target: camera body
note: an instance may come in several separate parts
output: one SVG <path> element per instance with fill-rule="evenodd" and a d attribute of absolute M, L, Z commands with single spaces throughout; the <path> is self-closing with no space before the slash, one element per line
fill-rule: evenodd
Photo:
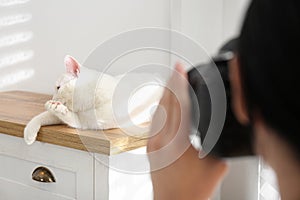
<path fill-rule="evenodd" d="M 212 108 L 211 108 L 212 104 L 208 88 L 200 72 L 204 71 L 216 66 L 222 78 L 224 85 L 227 103 L 226 116 L 223 129 L 218 140 L 210 152 L 205 153 L 219 157 L 230 157 L 249 156 L 254 154 L 252 149 L 253 135 L 250 127 L 242 126 L 237 120 L 234 115 L 231 104 L 231 96 L 229 76 L 229 62 L 233 56 L 233 52 L 225 52 L 212 59 L 212 62 L 194 67 L 188 72 L 188 78 L 190 85 L 191 111 L 200 110 L 200 118 L 197 117 L 197 113 L 191 113 L 191 126 L 199 131 L 196 134 L 197 139 L 192 142 L 193 146 L 201 150 L 202 143 L 207 135 L 207 131 L 211 121 Z M 199 143 L 201 144 L 195 144 L 195 141 Z"/>

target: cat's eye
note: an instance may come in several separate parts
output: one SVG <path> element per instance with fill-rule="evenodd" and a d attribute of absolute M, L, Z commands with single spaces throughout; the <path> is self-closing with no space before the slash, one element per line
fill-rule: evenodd
<path fill-rule="evenodd" d="M 59 90 L 60 88 L 60 86 L 57 86 L 56 89 Z"/>

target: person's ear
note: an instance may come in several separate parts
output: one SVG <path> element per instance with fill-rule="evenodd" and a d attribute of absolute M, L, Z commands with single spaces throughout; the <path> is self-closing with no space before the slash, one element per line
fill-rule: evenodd
<path fill-rule="evenodd" d="M 231 88 L 232 100 L 232 107 L 236 117 L 238 121 L 242 124 L 247 125 L 249 122 L 249 117 L 244 93 L 241 78 L 240 67 L 239 63 L 238 58 L 236 55 L 230 62 L 229 67 L 229 75 Z"/>

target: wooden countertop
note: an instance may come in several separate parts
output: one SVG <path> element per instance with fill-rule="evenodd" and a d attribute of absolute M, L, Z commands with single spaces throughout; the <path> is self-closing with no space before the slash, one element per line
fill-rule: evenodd
<path fill-rule="evenodd" d="M 102 131 L 84 131 L 71 128 L 66 125 L 53 125 L 51 126 L 45 126 L 40 129 L 37 139 L 39 141 L 67 147 L 102 154 L 111 155 L 141 147 L 146 145 L 146 139 L 142 137 L 135 137 L 126 135 L 121 129 L 113 129 Z M 19 137 L 23 137 L 23 131 L 27 123 L 35 116 L 45 111 L 44 106 L 45 102 L 51 99 L 50 95 L 41 94 L 21 91 L 11 91 L 7 92 L 0 92 L 0 133 L 6 134 Z"/>

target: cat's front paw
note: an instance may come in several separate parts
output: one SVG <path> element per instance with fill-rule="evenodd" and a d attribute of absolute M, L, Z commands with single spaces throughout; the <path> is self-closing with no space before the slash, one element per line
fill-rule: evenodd
<path fill-rule="evenodd" d="M 47 110 L 55 113 L 59 113 L 65 115 L 67 114 L 68 110 L 68 108 L 60 102 L 58 101 L 52 100 L 50 100 L 46 102 L 45 107 Z"/>
<path fill-rule="evenodd" d="M 30 145 L 36 140 L 37 135 L 40 128 L 40 126 L 34 123 L 28 123 L 24 130 L 24 139 L 27 144 Z"/>

